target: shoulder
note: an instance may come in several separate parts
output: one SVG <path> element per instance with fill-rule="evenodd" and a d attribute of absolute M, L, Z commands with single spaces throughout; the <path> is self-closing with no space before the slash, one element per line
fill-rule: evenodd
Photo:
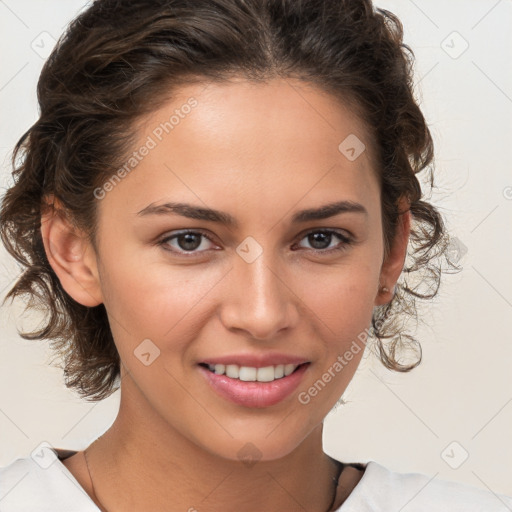
<path fill-rule="evenodd" d="M 393 471 L 374 461 L 370 461 L 366 465 L 365 473 L 359 483 L 344 503 L 338 510 L 342 512 L 356 511 L 361 512 L 371 511 L 406 510 L 410 512 L 439 512 L 443 511 L 458 512 L 512 512 L 512 497 L 507 496 L 464 484 L 441 479 L 436 475 L 430 476 L 420 473 L 401 473 Z"/>
<path fill-rule="evenodd" d="M 26 457 L 16 459 L 8 465 L 0 468 L 0 511 L 5 512 L 18 512 L 30 510 L 41 512 L 68 512 L 72 510 L 78 512 L 98 512 L 97 508 L 76 480 L 57 457 L 65 457 L 70 451 L 51 448 L 47 446 L 43 446 L 37 451 Z"/>

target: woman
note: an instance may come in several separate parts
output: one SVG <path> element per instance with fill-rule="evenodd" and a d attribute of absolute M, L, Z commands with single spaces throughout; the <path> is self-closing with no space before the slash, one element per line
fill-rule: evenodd
<path fill-rule="evenodd" d="M 398 19 L 389 12 L 374 9 L 369 0 L 259 0 L 133 1 L 97 0 L 74 21 L 44 66 L 38 86 L 41 117 L 17 144 L 15 153 L 25 155 L 15 171 L 16 184 L 5 194 L 0 217 L 3 244 L 28 270 L 7 297 L 28 294 L 49 312 L 47 325 L 26 338 L 52 340 L 54 350 L 65 358 L 66 385 L 90 400 L 101 400 L 121 387 L 121 407 L 112 427 L 82 452 L 45 447 L 1 470 L 2 510 L 150 511 L 285 510 L 327 511 L 394 510 L 500 510 L 512 500 L 464 485 L 428 479 L 425 475 L 394 473 L 376 462 L 344 463 L 327 456 L 322 449 L 322 422 L 350 382 L 365 350 L 370 325 L 379 357 L 388 368 L 407 372 L 421 362 L 419 344 L 398 326 L 402 315 L 414 313 L 415 300 L 435 296 L 448 240 L 439 211 L 423 199 L 416 173 L 427 169 L 434 155 L 430 133 L 412 94 L 411 64 Z M 413 350 L 415 358 L 403 362 L 402 353 Z M 424 283 L 434 285 L 434 292 L 422 293 Z"/>

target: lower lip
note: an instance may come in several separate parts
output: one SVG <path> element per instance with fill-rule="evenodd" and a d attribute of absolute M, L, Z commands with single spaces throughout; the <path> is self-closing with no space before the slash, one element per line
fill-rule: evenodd
<path fill-rule="evenodd" d="M 293 373 L 285 377 L 269 382 L 244 381 L 230 378 L 225 375 L 218 375 L 203 366 L 199 366 L 199 370 L 202 371 L 211 387 L 221 396 L 235 404 L 247 407 L 260 408 L 268 407 L 277 404 L 292 394 L 299 384 L 302 379 L 305 372 L 309 366 L 309 362 L 302 365 Z"/>

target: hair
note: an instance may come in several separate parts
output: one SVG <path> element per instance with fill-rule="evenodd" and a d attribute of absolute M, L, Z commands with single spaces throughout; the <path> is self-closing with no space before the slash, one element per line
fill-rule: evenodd
<path fill-rule="evenodd" d="M 41 236 L 41 216 L 52 206 L 46 198 L 56 197 L 73 225 L 82 230 L 96 249 L 98 200 L 93 192 L 110 178 L 132 149 L 137 121 L 163 104 L 181 84 L 219 82 L 237 78 L 261 82 L 274 78 L 295 78 L 314 85 L 350 106 L 367 128 L 380 186 L 384 251 L 387 256 L 401 215 L 399 200 L 405 198 L 413 218 L 406 262 L 390 303 L 374 308 L 371 331 L 379 358 L 389 370 L 409 371 L 421 362 L 421 345 L 400 324 L 404 317 L 417 317 L 416 300 L 433 298 L 437 294 L 443 269 L 442 256 L 451 264 L 447 254 L 449 238 L 438 210 L 423 197 L 417 173 L 426 172 L 426 183 L 433 187 L 433 140 L 413 93 L 413 51 L 403 43 L 403 25 L 393 13 L 373 6 L 371 0 L 132 0 L 97 0 L 72 21 L 44 65 L 37 86 L 40 117 L 18 141 L 12 155 L 14 185 L 5 192 L 0 212 L 0 236 L 8 252 L 23 266 L 23 272 L 3 301 L 25 295 L 30 298 L 26 306 L 44 312 L 44 326 L 31 332 L 19 332 L 25 340 L 51 339 L 51 347 L 63 361 L 66 385 L 88 400 L 102 400 L 118 389 L 120 361 L 103 304 L 90 308 L 79 304 L 66 293 L 48 261 Z M 413 362 L 401 362 L 400 356 L 412 348 Z"/>

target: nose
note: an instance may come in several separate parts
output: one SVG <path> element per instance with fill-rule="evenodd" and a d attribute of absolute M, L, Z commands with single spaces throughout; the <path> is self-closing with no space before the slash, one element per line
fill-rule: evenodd
<path fill-rule="evenodd" d="M 227 291 L 220 312 L 221 321 L 228 331 L 243 330 L 248 336 L 258 340 L 272 340 L 284 330 L 293 328 L 297 324 L 299 317 L 298 305 L 299 299 L 293 292 L 292 284 L 286 279 L 287 274 L 277 263 L 266 258 L 264 252 L 254 262 L 248 263 L 237 256 L 234 267 L 229 274 L 229 281 L 227 285 Z"/>

